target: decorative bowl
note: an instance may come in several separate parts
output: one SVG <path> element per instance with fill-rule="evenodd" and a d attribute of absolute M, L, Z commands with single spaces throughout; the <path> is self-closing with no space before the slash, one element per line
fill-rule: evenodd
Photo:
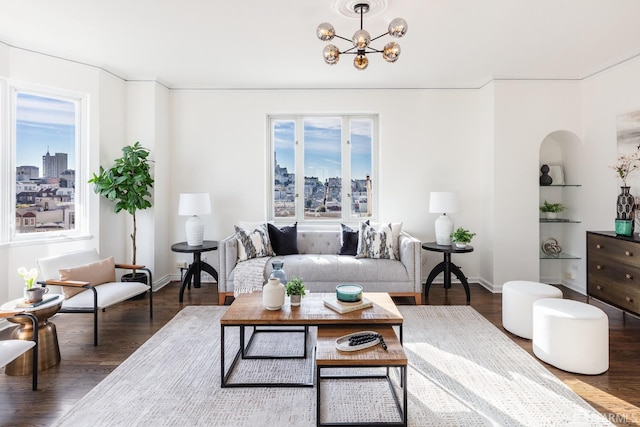
<path fill-rule="evenodd" d="M 340 284 L 336 286 L 336 297 L 338 301 L 343 302 L 358 302 L 362 300 L 362 296 L 363 290 L 362 286 L 355 284 Z"/>

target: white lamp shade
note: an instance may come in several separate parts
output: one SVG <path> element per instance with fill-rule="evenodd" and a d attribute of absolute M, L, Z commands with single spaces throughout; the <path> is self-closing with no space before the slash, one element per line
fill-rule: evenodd
<path fill-rule="evenodd" d="M 179 201 L 179 215 L 203 215 L 211 213 L 211 206 L 209 193 L 181 193 Z"/>
<path fill-rule="evenodd" d="M 455 192 L 430 192 L 429 211 L 431 213 L 451 213 L 459 211 L 459 203 L 458 194 Z"/>

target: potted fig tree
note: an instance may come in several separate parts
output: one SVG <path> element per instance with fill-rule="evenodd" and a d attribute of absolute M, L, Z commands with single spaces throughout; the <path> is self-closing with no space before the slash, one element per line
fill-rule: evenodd
<path fill-rule="evenodd" d="M 142 147 L 139 141 L 122 148 L 123 156 L 114 160 L 114 165 L 107 170 L 100 166 L 99 173 L 94 175 L 88 182 L 93 183 L 95 193 L 101 195 L 114 202 L 114 212 L 126 211 L 132 216 L 133 224 L 132 232 L 130 236 L 132 244 L 132 265 L 137 263 L 136 254 L 137 250 L 136 239 L 137 232 L 136 211 L 152 207 L 150 190 L 153 186 L 154 180 L 150 173 L 149 149 Z M 133 272 L 134 273 L 123 276 L 123 281 L 138 281 L 146 283 L 146 274 Z"/>

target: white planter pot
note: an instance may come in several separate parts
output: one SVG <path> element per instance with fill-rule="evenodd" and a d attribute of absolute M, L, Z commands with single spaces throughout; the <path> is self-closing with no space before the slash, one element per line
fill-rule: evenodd
<path fill-rule="evenodd" d="M 467 244 L 468 243 L 462 242 L 456 242 L 455 245 L 456 247 L 461 249 L 466 248 Z"/>
<path fill-rule="evenodd" d="M 556 219 L 557 217 L 557 213 L 555 212 L 546 212 L 546 218 L 549 219 Z"/>
<path fill-rule="evenodd" d="M 302 296 L 300 295 L 291 295 L 290 298 L 290 302 L 291 306 L 300 306 L 301 304 L 301 300 Z"/>

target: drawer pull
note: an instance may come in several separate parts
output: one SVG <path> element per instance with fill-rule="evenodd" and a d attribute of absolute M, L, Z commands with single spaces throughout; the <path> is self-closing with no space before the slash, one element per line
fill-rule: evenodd
<path fill-rule="evenodd" d="M 602 290 L 603 289 L 601 285 L 596 285 L 596 289 L 598 290 Z"/>
<path fill-rule="evenodd" d="M 596 269 L 601 270 L 603 269 L 603 266 L 599 265 L 596 265 Z"/>
<path fill-rule="evenodd" d="M 630 274 L 625 274 L 625 277 L 628 279 L 633 279 L 633 276 Z"/>
<path fill-rule="evenodd" d="M 633 298 L 632 298 L 628 296 L 624 299 L 626 299 L 626 301 L 631 303 L 632 301 L 633 303 Z"/>
<path fill-rule="evenodd" d="M 633 256 L 632 252 L 628 251 L 625 251 L 625 255 L 628 256 Z"/>
<path fill-rule="evenodd" d="M 602 249 L 603 247 L 604 246 L 600 244 L 596 244 L 596 248 L 598 249 Z"/>

